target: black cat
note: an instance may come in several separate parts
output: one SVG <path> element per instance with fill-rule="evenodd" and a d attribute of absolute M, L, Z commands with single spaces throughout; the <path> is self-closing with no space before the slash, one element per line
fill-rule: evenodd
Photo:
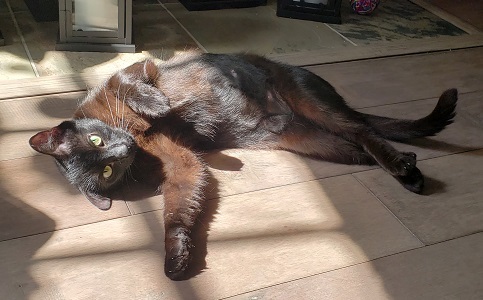
<path fill-rule="evenodd" d="M 46 131 L 40 132 L 30 139 L 30 145 L 37 151 L 53 156 L 65 176 L 99 209 L 109 209 L 111 202 L 109 195 L 118 184 L 129 178 L 156 184 L 165 197 L 165 245 L 166 249 L 165 272 L 172 279 L 182 279 L 190 261 L 192 244 L 190 235 L 193 224 L 203 207 L 203 192 L 206 182 L 206 169 L 200 152 L 226 148 L 282 149 L 329 161 L 346 164 L 378 164 L 410 191 L 420 194 L 425 180 L 416 165 L 416 154 L 398 151 L 385 140 L 402 141 L 436 134 L 453 121 L 457 97 L 457 89 L 450 89 L 442 94 L 432 113 L 418 120 L 400 120 L 360 113 L 350 108 L 343 99 L 329 83 L 305 69 L 278 63 L 253 55 L 225 55 L 191 53 L 175 57 L 158 65 L 149 60 L 135 64 L 115 74 L 102 85 L 90 91 L 75 113 L 74 118 Z"/>

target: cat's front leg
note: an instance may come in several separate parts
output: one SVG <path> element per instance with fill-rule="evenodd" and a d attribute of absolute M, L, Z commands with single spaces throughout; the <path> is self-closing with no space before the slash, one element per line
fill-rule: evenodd
<path fill-rule="evenodd" d="M 161 157 L 163 162 L 163 168 L 165 179 L 162 186 L 162 190 L 164 197 L 165 248 L 166 252 L 165 263 L 165 272 L 168 277 L 174 280 L 184 279 L 185 272 L 187 269 L 192 258 L 192 239 L 190 235 L 194 224 L 202 209 L 204 200 L 203 195 L 203 189 L 206 183 L 206 173 L 204 164 L 198 156 L 188 149 L 169 140 L 164 140 L 162 147 L 163 153 Z"/>

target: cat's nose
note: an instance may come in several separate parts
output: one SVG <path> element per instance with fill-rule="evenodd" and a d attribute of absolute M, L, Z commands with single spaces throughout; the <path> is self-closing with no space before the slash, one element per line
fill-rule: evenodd
<path fill-rule="evenodd" d="M 118 144 L 111 147 L 113 148 L 110 149 L 113 156 L 119 159 L 121 159 L 125 158 L 129 156 L 129 149 L 127 145 L 123 144 Z"/>

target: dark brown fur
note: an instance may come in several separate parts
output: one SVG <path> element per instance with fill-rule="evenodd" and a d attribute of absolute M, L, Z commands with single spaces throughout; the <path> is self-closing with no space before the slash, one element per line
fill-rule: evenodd
<path fill-rule="evenodd" d="M 404 141 L 416 137 L 434 135 L 452 122 L 457 95 L 456 90 L 449 90 L 443 94 L 433 113 L 417 121 L 391 119 L 364 114 L 352 110 L 330 84 L 306 70 L 276 63 L 261 57 L 250 55 L 233 56 L 206 54 L 190 54 L 172 59 L 159 65 L 147 61 L 135 64 L 115 74 L 103 85 L 90 92 L 75 114 L 74 118 L 96 118 L 112 126 L 124 127 L 133 135 L 139 148 L 136 154 L 133 171 L 137 179 L 156 184 L 164 195 L 166 242 L 165 273 L 172 279 L 181 279 L 190 261 L 192 244 L 190 234 L 193 225 L 204 205 L 203 190 L 206 183 L 206 170 L 201 156 L 196 152 L 223 148 L 282 149 L 334 162 L 349 164 L 378 164 L 411 191 L 419 193 L 423 186 L 423 178 L 416 166 L 416 154 L 398 152 L 385 139 Z M 39 150 L 34 139 L 31 145 Z"/>

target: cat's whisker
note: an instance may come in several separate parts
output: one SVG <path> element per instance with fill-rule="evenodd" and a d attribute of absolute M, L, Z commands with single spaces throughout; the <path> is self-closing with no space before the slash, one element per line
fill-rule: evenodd
<path fill-rule="evenodd" d="M 110 105 L 109 98 L 108 100 L 106 88 L 104 86 L 104 91 L 105 99 L 108 105 L 111 116 L 113 123 L 114 124 L 111 126 L 115 126 L 115 122 L 111 106 Z"/>
<path fill-rule="evenodd" d="M 121 121 L 121 127 L 125 128 L 124 127 L 124 122 L 125 106 L 125 97 L 124 95 L 122 106 Z"/>
<path fill-rule="evenodd" d="M 119 84 L 118 87 L 118 89 L 116 97 L 116 113 L 118 117 L 118 126 L 119 128 L 123 128 L 124 126 L 124 100 L 122 110 L 121 117 L 119 117 L 120 110 L 119 108 L 121 104 L 120 103 L 120 97 L 121 91 L 120 93 L 121 88 L 121 84 Z"/>
<path fill-rule="evenodd" d="M 122 122 L 125 122 L 123 121 L 124 119 L 125 107 L 125 103 L 126 97 L 129 91 L 131 90 L 132 86 L 130 86 L 126 91 L 124 94 L 123 99 L 123 103 L 122 116 L 121 114 L 122 118 Z"/>
<path fill-rule="evenodd" d="M 135 182 L 138 182 L 135 178 L 132 173 L 131 166 L 129 166 L 127 170 L 127 173 L 131 179 Z"/>
<path fill-rule="evenodd" d="M 88 118 L 87 117 L 82 107 L 81 103 L 82 103 L 81 99 L 78 99 L 77 102 L 77 107 L 79 107 L 82 114 L 83 114 L 84 118 Z"/>
<path fill-rule="evenodd" d="M 104 120 L 106 120 L 105 123 L 106 123 L 110 126 L 114 126 L 114 124 L 109 124 L 110 121 L 111 123 L 111 121 L 108 116 L 109 115 L 103 114 Z"/>
<path fill-rule="evenodd" d="M 129 126 L 133 124 L 132 122 L 128 120 L 128 123 L 127 121 L 126 125 L 124 129 L 127 131 L 128 131 L 130 130 Z"/>
<path fill-rule="evenodd" d="M 128 131 L 130 132 L 134 126 L 134 122 L 132 122 L 127 130 Z"/>

